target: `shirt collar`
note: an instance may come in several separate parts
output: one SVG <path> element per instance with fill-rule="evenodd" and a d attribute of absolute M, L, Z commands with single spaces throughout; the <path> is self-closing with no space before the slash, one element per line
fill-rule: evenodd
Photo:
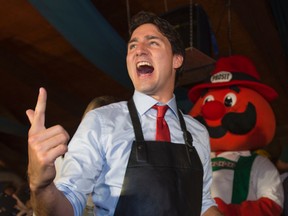
<path fill-rule="evenodd" d="M 145 114 L 154 104 L 162 105 L 161 103 L 156 100 L 152 97 L 135 90 L 134 92 L 133 99 L 138 112 L 141 115 Z M 173 97 L 167 102 L 167 104 L 174 114 L 175 115 L 178 117 L 177 105 L 175 96 L 173 93 Z"/>

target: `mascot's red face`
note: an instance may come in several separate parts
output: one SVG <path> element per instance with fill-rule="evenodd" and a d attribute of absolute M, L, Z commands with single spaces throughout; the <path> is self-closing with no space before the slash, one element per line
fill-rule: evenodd
<path fill-rule="evenodd" d="M 210 89 L 198 99 L 189 114 L 197 119 L 207 127 L 210 136 L 211 150 L 214 151 L 229 151 L 250 150 L 259 148 L 264 146 L 271 142 L 275 132 L 275 118 L 274 113 L 270 105 L 265 98 L 255 91 L 241 86 L 232 86 L 230 87 Z"/>
<path fill-rule="evenodd" d="M 211 146 L 211 151 L 231 151 L 252 150 L 260 148 L 270 143 L 274 136 L 276 124 L 274 113 L 269 103 L 278 96 L 277 92 L 269 86 L 262 84 L 259 80 L 259 75 L 251 60 L 246 57 L 236 55 L 219 59 L 216 63 L 215 68 L 208 80 L 191 88 L 188 95 L 194 105 L 189 114 L 197 119 L 207 127 L 209 133 Z"/>

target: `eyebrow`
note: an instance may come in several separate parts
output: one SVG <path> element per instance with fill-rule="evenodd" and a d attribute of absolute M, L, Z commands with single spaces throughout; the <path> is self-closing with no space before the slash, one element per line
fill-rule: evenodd
<path fill-rule="evenodd" d="M 152 35 L 148 35 L 144 37 L 145 39 L 150 40 L 155 39 L 163 41 L 162 40 L 160 37 Z M 137 38 L 134 38 L 130 40 L 129 39 L 128 44 L 135 42 L 139 41 L 138 40 Z"/>
<path fill-rule="evenodd" d="M 236 92 L 237 93 L 241 92 L 240 91 L 240 88 L 238 86 L 234 85 L 230 86 L 230 89 Z"/>

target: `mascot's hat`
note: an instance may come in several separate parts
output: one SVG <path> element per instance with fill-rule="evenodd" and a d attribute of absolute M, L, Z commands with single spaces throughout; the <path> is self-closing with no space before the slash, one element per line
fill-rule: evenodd
<path fill-rule="evenodd" d="M 260 77 L 252 61 L 248 58 L 244 56 L 238 55 L 232 55 L 234 56 L 224 57 L 220 58 L 216 63 L 215 68 L 212 72 L 208 80 L 198 85 L 196 85 L 189 90 L 188 95 L 189 99 L 194 103 L 200 97 L 204 89 L 220 87 L 230 86 L 234 85 L 243 86 L 254 90 L 263 96 L 266 100 L 271 101 L 277 98 L 278 96 L 277 92 L 272 88 L 260 82 Z"/>

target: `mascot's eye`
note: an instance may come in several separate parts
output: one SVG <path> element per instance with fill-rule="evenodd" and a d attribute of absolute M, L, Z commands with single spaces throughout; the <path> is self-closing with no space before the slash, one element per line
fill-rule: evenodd
<path fill-rule="evenodd" d="M 208 97 L 207 95 L 203 101 L 203 105 L 204 104 L 208 102 L 216 100 L 214 98 L 214 96 L 210 95 L 208 95 Z"/>
<path fill-rule="evenodd" d="M 237 98 L 235 94 L 233 93 L 229 93 L 225 96 L 224 100 L 224 104 L 226 107 L 230 107 L 234 106 L 237 100 Z"/>

